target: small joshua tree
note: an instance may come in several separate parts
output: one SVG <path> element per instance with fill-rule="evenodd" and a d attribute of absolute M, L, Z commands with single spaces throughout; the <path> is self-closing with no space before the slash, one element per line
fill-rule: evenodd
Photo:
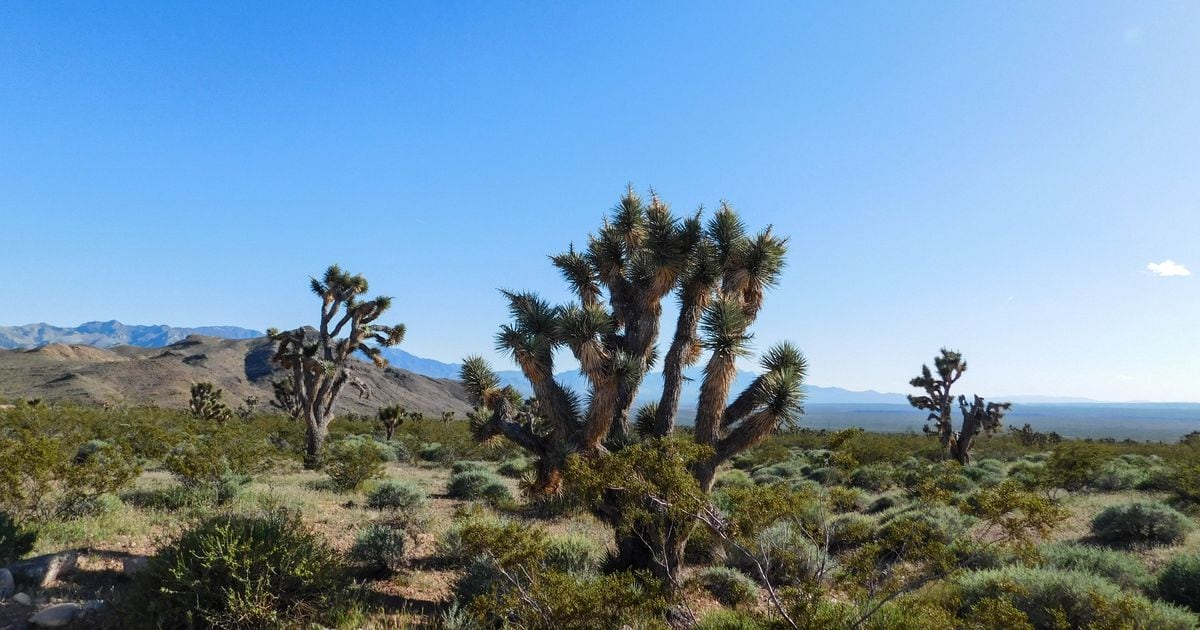
<path fill-rule="evenodd" d="M 1001 428 L 1002 418 L 1011 407 L 1011 403 L 987 402 L 976 394 L 970 402 L 966 396 L 959 396 L 957 401 L 962 417 L 961 429 L 955 432 L 952 408 L 955 400 L 950 390 L 968 368 L 960 352 L 943 348 L 935 359 L 933 372 L 927 365 L 923 365 L 921 375 L 911 380 L 909 385 L 924 390 L 925 394 L 917 396 L 909 395 L 908 399 L 911 405 L 919 409 L 929 411 L 925 433 L 937 435 L 950 456 L 964 466 L 971 462 L 971 451 L 975 440 L 981 433 L 988 435 Z"/>
<path fill-rule="evenodd" d="M 379 348 L 397 345 L 404 339 L 405 325 L 385 326 L 374 323 L 392 305 L 390 297 L 363 298 L 368 290 L 367 280 L 360 274 L 352 275 L 333 264 L 326 271 L 321 279 L 311 278 L 311 289 L 322 301 L 319 325 L 316 329 L 304 327 L 286 331 L 270 330 L 269 335 L 278 345 L 272 360 L 289 371 L 292 390 L 307 424 L 305 465 L 310 468 L 319 468 L 323 446 L 333 414 L 333 406 L 346 384 L 353 384 L 363 398 L 370 397 L 366 385 L 351 378 L 350 362 L 357 351 L 364 354 L 380 367 L 387 366 Z"/>
<path fill-rule="evenodd" d="M 189 406 L 189 411 L 193 417 L 203 420 L 214 421 L 223 424 L 233 416 L 233 412 L 222 400 L 223 391 L 210 382 L 201 382 L 191 385 L 190 392 L 191 396 Z"/>
<path fill-rule="evenodd" d="M 622 449 L 635 441 L 634 426 L 648 439 L 670 436 L 678 414 L 684 368 L 697 363 L 706 349 L 710 354 L 704 372 L 693 440 L 703 455 L 688 472 L 703 495 L 711 490 L 717 467 L 796 419 L 800 412 L 805 360 L 794 346 L 784 343 L 769 350 L 762 361 L 763 372 L 748 389 L 729 400 L 738 358 L 749 355 L 750 328 L 762 307 L 766 290 L 776 283 L 783 268 L 787 239 L 775 236 L 769 228 L 751 236 L 735 211 L 725 203 L 705 224 L 699 212 L 688 218 L 677 218 L 655 194 L 646 203 L 630 188 L 582 252 L 572 247 L 551 259 L 575 294 L 576 301 L 555 307 L 534 293 L 503 291 L 513 320 L 497 334 L 497 348 L 511 355 L 533 388 L 536 400 L 524 402 L 511 387 L 501 387 L 499 379 L 482 357 L 467 357 L 460 372 L 469 396 L 482 410 L 472 415 L 472 427 L 478 440 L 502 436 L 527 449 L 537 460 L 533 494 L 558 493 L 569 456 L 603 457 L 604 453 Z M 647 568 L 662 576 L 671 575 L 679 564 L 691 528 L 670 533 L 665 553 L 656 553 L 635 535 L 618 540 L 618 565 Z M 681 305 L 663 364 L 665 387 L 658 401 L 635 412 L 633 408 L 641 382 L 656 362 L 663 300 L 674 293 Z M 554 379 L 554 354 L 559 348 L 571 351 L 588 383 L 586 400 Z M 620 481 L 614 478 L 612 492 L 621 493 Z M 619 520 L 623 517 L 610 511 L 606 518 Z"/>
<path fill-rule="evenodd" d="M 444 411 L 441 416 L 442 422 L 447 423 L 453 421 L 455 416 L 455 411 Z"/>
<path fill-rule="evenodd" d="M 383 426 L 385 430 L 386 440 L 390 442 L 393 438 L 397 427 L 402 424 L 408 415 L 404 407 L 398 404 L 394 404 L 380 408 L 377 413 L 377 418 Z"/>

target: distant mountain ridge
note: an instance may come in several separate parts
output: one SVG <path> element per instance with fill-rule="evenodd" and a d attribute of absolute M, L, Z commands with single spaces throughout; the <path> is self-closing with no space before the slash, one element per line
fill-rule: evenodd
<path fill-rule="evenodd" d="M 75 327 L 61 327 L 43 323 L 37 323 L 20 326 L 0 326 L 0 349 L 30 348 L 53 344 L 84 345 L 103 348 L 125 345 L 149 348 L 163 347 L 181 341 L 191 335 L 201 335 L 229 339 L 250 339 L 264 336 L 263 332 L 232 326 L 215 326 L 188 328 L 163 325 L 126 325 L 116 320 L 87 322 Z"/>

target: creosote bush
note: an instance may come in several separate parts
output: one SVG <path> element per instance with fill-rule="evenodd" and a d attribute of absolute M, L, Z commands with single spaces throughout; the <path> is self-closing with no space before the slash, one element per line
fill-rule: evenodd
<path fill-rule="evenodd" d="M 328 447 L 324 460 L 325 470 L 335 488 L 341 491 L 357 490 L 368 480 L 382 476 L 384 469 L 382 455 L 375 443 L 358 440 L 336 441 Z"/>
<path fill-rule="evenodd" d="M 1188 517 L 1164 504 L 1151 501 L 1139 501 L 1107 507 L 1095 516 L 1092 522 L 1092 534 L 1096 540 L 1112 544 L 1129 544 L 1170 545 L 1179 543 L 1195 526 Z"/>
<path fill-rule="evenodd" d="M 258 628 L 301 627 L 322 621 L 345 610 L 351 602 L 345 570 L 333 548 L 323 538 L 304 525 L 297 514 L 281 511 L 258 515 L 223 515 L 212 517 L 184 532 L 178 539 L 158 551 L 145 570 L 137 575 L 128 601 L 127 624 L 137 627 L 177 628 Z"/>

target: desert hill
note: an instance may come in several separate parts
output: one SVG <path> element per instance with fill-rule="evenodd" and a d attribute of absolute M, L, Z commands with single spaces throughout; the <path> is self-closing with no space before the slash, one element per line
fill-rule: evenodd
<path fill-rule="evenodd" d="M 225 402 L 235 408 L 245 397 L 256 396 L 264 408 L 272 396 L 270 380 L 280 377 L 269 362 L 273 346 L 264 336 L 251 339 L 226 339 L 193 334 L 168 346 L 152 348 L 124 345 L 107 348 L 55 343 L 32 349 L 0 350 L 0 397 L 13 399 L 21 397 L 88 404 L 153 405 L 178 408 L 187 406 L 191 383 L 209 380 L 224 390 Z M 390 367 L 382 370 L 369 363 L 356 360 L 351 369 L 371 390 L 370 400 L 359 399 L 354 388 L 347 387 L 337 405 L 339 413 L 372 413 L 381 405 L 399 403 L 410 409 L 436 415 L 451 409 L 462 416 L 471 409 L 459 382 L 432 378 Z"/>

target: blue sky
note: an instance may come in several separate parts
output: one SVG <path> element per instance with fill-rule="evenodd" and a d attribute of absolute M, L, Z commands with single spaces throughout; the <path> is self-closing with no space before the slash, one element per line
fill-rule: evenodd
<path fill-rule="evenodd" d="M 766 3 L 304 3 L 107 3 L 6 2 L 0 5 L 0 266 L 4 280 L 0 324 L 76 324 L 92 318 L 179 325 L 293 326 L 313 321 L 317 308 L 305 280 L 333 261 L 366 274 L 375 290 L 398 297 L 393 318 L 409 325 L 408 351 L 446 361 L 490 349 L 505 309 L 496 287 L 537 289 L 556 301 L 567 295 L 545 256 L 584 239 L 628 183 L 656 190 L 681 213 L 728 198 L 754 227 L 769 224 L 793 238 L 789 267 L 756 327 L 756 346 L 791 338 L 807 350 L 813 384 L 899 391 L 942 344 L 963 350 L 972 366 L 964 386 L 984 393 L 1200 401 L 1200 276 L 1156 274 L 1147 265 L 1166 273 L 1200 270 L 1200 4 L 1180 2 Z"/>

